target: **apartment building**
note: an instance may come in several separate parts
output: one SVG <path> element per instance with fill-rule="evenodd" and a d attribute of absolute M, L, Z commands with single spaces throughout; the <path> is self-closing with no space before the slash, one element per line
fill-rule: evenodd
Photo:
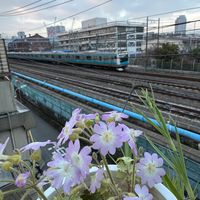
<path fill-rule="evenodd" d="M 88 51 L 93 50 L 111 52 L 116 52 L 120 53 L 127 52 L 130 54 L 129 55 L 141 53 L 141 48 L 143 40 L 144 24 L 138 23 L 131 23 L 127 21 L 122 21 L 110 22 L 108 23 L 106 18 L 92 18 L 94 19 L 87 20 L 82 22 L 82 28 L 77 30 L 69 31 L 58 35 L 59 42 L 60 48 L 68 50 L 79 51 Z"/>

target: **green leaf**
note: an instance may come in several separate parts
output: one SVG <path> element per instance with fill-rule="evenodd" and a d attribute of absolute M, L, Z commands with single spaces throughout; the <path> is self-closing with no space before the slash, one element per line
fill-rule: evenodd
<path fill-rule="evenodd" d="M 174 186 L 174 185 L 168 176 L 169 175 L 165 175 L 163 178 L 164 183 L 168 188 L 176 197 L 178 200 L 183 200 L 184 198 L 184 196 L 180 196 L 179 191 L 177 191 L 177 190 Z"/>

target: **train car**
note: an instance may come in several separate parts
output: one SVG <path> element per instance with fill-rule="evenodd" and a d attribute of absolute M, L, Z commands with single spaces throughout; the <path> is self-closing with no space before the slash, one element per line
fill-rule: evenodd
<path fill-rule="evenodd" d="M 128 65 L 128 55 L 126 54 L 109 53 L 105 52 L 66 52 L 56 51 L 54 52 L 9 52 L 8 55 L 9 58 L 23 59 L 30 60 L 46 61 L 50 62 L 67 63 L 83 65 L 98 66 L 108 68 L 114 68 L 119 71 L 123 71 Z"/>

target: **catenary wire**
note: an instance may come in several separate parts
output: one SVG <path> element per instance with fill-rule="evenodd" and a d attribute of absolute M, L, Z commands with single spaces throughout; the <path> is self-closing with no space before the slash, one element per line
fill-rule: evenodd
<path fill-rule="evenodd" d="M 44 10 L 55 7 L 66 4 L 67 3 L 74 1 L 75 0 L 66 0 L 68 1 L 64 1 L 64 2 L 53 5 L 43 8 L 35 10 L 28 12 L 23 13 L 24 11 L 21 13 L 17 13 L 13 15 L 14 14 L 8 15 L 11 16 L 16 16 L 28 14 L 41 11 Z"/>
<path fill-rule="evenodd" d="M 65 20 L 76 16 L 89 11 L 96 8 L 106 4 L 112 1 L 113 0 L 106 0 L 108 1 L 104 1 L 104 2 L 91 7 L 85 10 L 78 12 L 74 14 L 61 19 L 57 20 L 54 22 L 47 24 L 46 25 L 46 26 L 50 26 L 56 24 L 54 23 L 60 22 Z M 28 30 L 26 31 L 33 31 L 44 28 L 45 27 L 41 26 L 36 28 Z"/>
<path fill-rule="evenodd" d="M 0 14 L 1 18 L 3 16 L 3 17 L 7 16 L 11 17 L 9 16 L 14 16 L 23 14 L 24 11 L 26 11 L 31 10 L 36 8 L 46 6 L 44 5 L 50 4 L 58 0 L 52 0 L 47 2 L 46 2 L 36 6 L 32 7 L 19 12 L 20 11 L 10 13 L 6 15 L 1 15 Z"/>
<path fill-rule="evenodd" d="M 1 14 L 9 13 L 14 11 L 19 10 L 23 8 L 28 7 L 41 1 L 43 0 L 38 0 L 36 1 L 35 1 L 29 4 L 27 4 L 18 8 L 16 8 L 14 9 L 1 12 L 0 13 Z"/>

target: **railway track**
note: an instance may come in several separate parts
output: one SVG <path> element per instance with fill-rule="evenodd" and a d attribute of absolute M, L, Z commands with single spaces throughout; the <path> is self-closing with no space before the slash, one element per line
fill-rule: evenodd
<path fill-rule="evenodd" d="M 79 71 L 78 72 L 56 69 L 48 68 L 48 66 L 39 66 L 28 64 L 29 69 L 28 67 L 27 69 L 27 64 L 19 64 L 21 65 L 16 64 L 18 65 L 13 65 L 14 68 L 18 70 L 22 69 L 26 71 L 31 69 L 34 70 L 40 71 L 42 73 L 46 72 L 51 73 L 50 72 L 54 73 L 54 77 L 57 76 L 57 78 L 63 75 L 79 78 L 83 80 L 87 80 L 87 82 L 89 82 L 93 81 L 97 83 L 100 82 L 101 84 L 106 83 L 113 87 L 111 88 L 121 87 L 121 90 L 124 91 L 130 90 L 135 82 L 135 79 L 131 81 L 115 78 L 117 77 L 110 77 L 110 75 L 99 76 L 98 74 L 88 75 L 87 73 L 83 73 Z M 183 98 L 184 99 L 191 100 L 191 101 L 200 102 L 200 88 L 196 87 L 193 87 L 193 90 L 189 92 L 188 89 L 191 87 L 181 86 L 185 88 L 185 90 L 179 90 L 181 89 L 175 90 L 171 90 L 171 88 L 155 87 L 153 84 L 153 90 L 160 95 L 162 95 L 179 98 L 179 102 L 181 103 Z M 137 83 L 135 84 L 139 87 L 150 89 L 150 85 L 142 83 Z"/>
<path fill-rule="evenodd" d="M 115 77 L 122 79 L 122 78 L 128 80 L 128 79 L 132 80 L 133 78 L 138 81 L 150 83 L 152 84 L 163 85 L 180 88 L 195 90 L 200 91 L 200 78 L 195 77 L 191 77 L 176 75 L 172 75 L 156 73 L 144 72 L 136 72 L 131 71 L 120 73 L 115 71 L 111 71 L 99 69 L 93 69 L 81 67 L 73 64 L 64 65 L 62 64 L 51 64 L 43 63 L 35 61 L 27 61 L 29 62 L 22 60 L 24 61 L 17 62 L 15 61 L 11 63 L 15 64 L 15 63 L 19 64 L 32 67 L 38 67 L 38 64 L 43 65 L 39 67 L 47 68 L 56 72 L 59 72 L 66 73 L 66 70 L 69 74 L 69 69 L 70 71 L 73 66 L 73 71 L 74 73 L 74 68 L 79 69 L 80 69 L 79 73 L 81 73 L 85 72 L 90 75 L 93 75 L 98 73 L 98 76 L 105 75 L 110 77 L 111 78 Z M 180 83 L 178 82 L 177 84 L 177 80 L 181 82 Z M 56 67 L 58 69 L 55 69 L 55 65 Z"/>
<path fill-rule="evenodd" d="M 44 73 L 46 72 L 41 73 L 41 71 L 39 72 L 35 69 L 26 69 L 26 73 L 27 75 L 34 74 L 34 77 L 41 79 L 50 83 L 64 87 L 66 86 L 66 83 L 80 88 L 86 90 L 92 90 L 92 91 L 97 93 L 104 94 L 121 99 L 126 100 L 129 94 L 130 93 L 123 91 L 119 90 L 115 88 L 106 88 L 102 86 L 89 83 L 85 81 L 79 81 L 62 76 L 57 74 L 57 79 L 55 79 L 55 75 L 54 72 L 48 72 L 48 74 Z M 155 100 L 158 106 L 162 111 L 166 111 L 171 113 L 177 115 L 191 119 L 196 120 L 200 120 L 200 110 L 195 108 L 182 106 L 180 105 L 167 102 L 159 100 Z M 141 104 L 141 102 L 137 96 L 137 95 L 133 94 L 132 96 L 131 94 L 130 102 L 136 104 Z M 22 68 L 18 68 L 18 70 L 20 69 Z"/>

